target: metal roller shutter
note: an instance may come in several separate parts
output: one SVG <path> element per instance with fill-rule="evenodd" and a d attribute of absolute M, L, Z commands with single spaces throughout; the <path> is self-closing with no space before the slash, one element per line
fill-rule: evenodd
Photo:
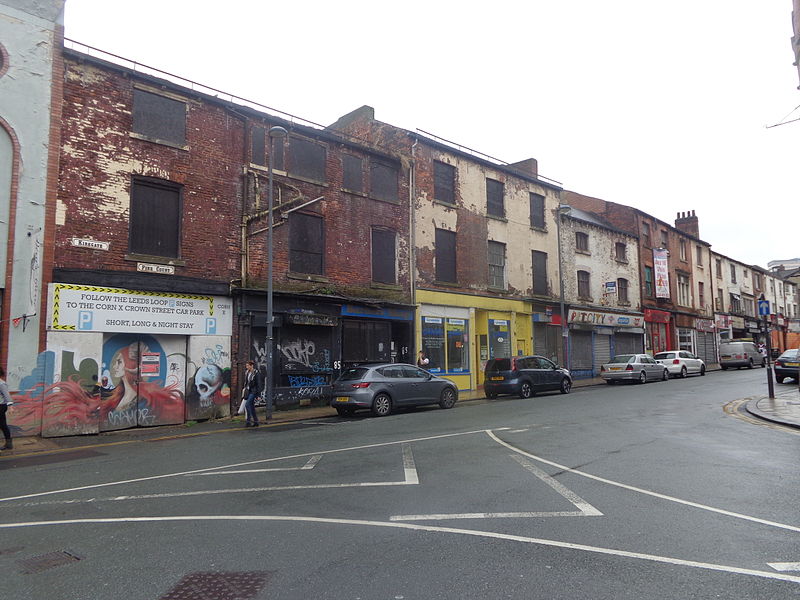
<path fill-rule="evenodd" d="M 611 355 L 611 335 L 606 335 L 596 334 L 594 337 L 594 372 L 599 374 L 600 368 L 601 365 L 610 361 Z"/>
<path fill-rule="evenodd" d="M 703 332 L 697 331 L 697 354 L 707 365 L 717 363 L 717 361 L 714 341 L 715 333 Z"/>
<path fill-rule="evenodd" d="M 571 370 L 592 370 L 592 331 L 584 331 L 572 330 L 570 334 L 571 360 Z"/>
<path fill-rule="evenodd" d="M 614 336 L 614 355 L 639 353 L 643 352 L 643 336 L 640 334 L 616 333 Z"/>

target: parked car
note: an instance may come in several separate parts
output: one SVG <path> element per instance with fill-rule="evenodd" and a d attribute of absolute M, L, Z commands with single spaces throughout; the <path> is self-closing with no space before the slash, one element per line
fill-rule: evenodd
<path fill-rule="evenodd" d="M 618 381 L 636 381 L 643 384 L 651 380 L 661 380 L 666 381 L 669 377 L 669 372 L 666 366 L 658 362 L 648 354 L 623 354 L 613 357 L 609 363 L 601 365 L 601 377 L 609 384 L 614 384 Z"/>
<path fill-rule="evenodd" d="M 786 349 L 776 360 L 774 366 L 775 379 L 777 383 L 783 383 L 785 378 L 792 378 L 797 382 L 800 369 L 800 349 Z"/>
<path fill-rule="evenodd" d="M 762 367 L 766 367 L 766 357 L 761 354 L 757 346 L 753 342 L 733 341 L 726 341 L 720 343 L 719 351 L 720 355 L 720 365 L 723 370 L 733 367 L 739 368 L 743 367 L 752 368 L 757 364 Z"/>
<path fill-rule="evenodd" d="M 330 405 L 334 407 L 340 415 L 349 415 L 358 409 L 370 409 L 375 416 L 385 416 L 390 414 L 395 408 L 428 404 L 438 404 L 443 408 L 451 408 L 456 404 L 458 397 L 457 387 L 452 381 L 432 374 L 413 365 L 400 363 L 379 363 L 354 367 L 344 370 L 334 383 Z"/>
<path fill-rule="evenodd" d="M 528 398 L 541 391 L 558 390 L 563 394 L 569 393 L 572 386 L 572 378 L 568 370 L 561 368 L 545 357 L 533 355 L 534 356 L 519 356 L 508 358 L 495 358 L 487 361 L 484 372 L 484 390 L 486 398 L 494 398 L 501 394 L 513 394 L 518 395 L 522 398 Z"/>
<path fill-rule="evenodd" d="M 706 371 L 706 367 L 704 361 L 698 357 L 687 351 L 681 350 L 672 350 L 655 354 L 653 358 L 658 362 L 666 366 L 669 372 L 670 376 L 685 378 L 689 374 L 697 374 L 704 376 Z"/>

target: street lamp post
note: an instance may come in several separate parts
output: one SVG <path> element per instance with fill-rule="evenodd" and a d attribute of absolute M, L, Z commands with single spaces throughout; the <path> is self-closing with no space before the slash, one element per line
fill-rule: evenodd
<path fill-rule="evenodd" d="M 266 345 L 265 343 L 267 371 L 264 384 L 264 391 L 266 403 L 266 419 L 271 418 L 273 406 L 273 204 L 274 200 L 273 181 L 274 139 L 284 139 L 288 133 L 284 127 L 274 126 L 269 129 L 270 147 L 268 165 L 268 224 L 267 247 L 267 304 L 266 327 Z"/>
<path fill-rule="evenodd" d="M 559 295 L 561 324 L 562 354 L 563 366 L 569 369 L 568 350 L 568 328 L 566 323 L 564 289 L 564 268 L 562 256 L 561 222 L 562 216 L 570 213 L 571 209 L 570 205 L 564 205 L 559 203 L 556 213 L 559 273 Z"/>

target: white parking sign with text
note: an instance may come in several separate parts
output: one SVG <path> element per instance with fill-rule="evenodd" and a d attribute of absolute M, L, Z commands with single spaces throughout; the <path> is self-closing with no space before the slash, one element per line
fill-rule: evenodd
<path fill-rule="evenodd" d="M 131 290 L 73 284 L 51 283 L 48 292 L 48 329 L 63 331 L 110 332 L 141 332 L 192 335 L 232 335 L 232 299 L 222 296 L 205 296 Z"/>

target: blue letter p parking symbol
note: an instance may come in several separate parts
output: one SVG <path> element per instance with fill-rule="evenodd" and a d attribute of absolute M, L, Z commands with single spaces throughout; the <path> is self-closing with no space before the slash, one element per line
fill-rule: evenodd
<path fill-rule="evenodd" d="M 93 315 L 92 311 L 78 311 L 78 319 L 77 330 L 93 330 Z"/>

